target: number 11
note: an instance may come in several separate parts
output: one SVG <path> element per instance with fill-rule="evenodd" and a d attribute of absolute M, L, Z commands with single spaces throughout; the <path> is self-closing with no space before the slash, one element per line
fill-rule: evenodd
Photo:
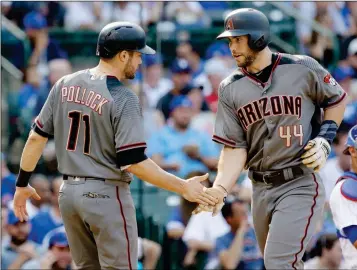
<path fill-rule="evenodd" d="M 75 151 L 76 149 L 78 137 L 80 126 L 80 121 L 82 113 L 79 111 L 70 111 L 67 116 L 71 119 L 71 123 L 68 137 L 67 146 L 67 150 L 70 151 Z M 83 150 L 84 154 L 89 155 L 90 153 L 90 120 L 89 115 L 86 114 L 82 116 L 82 119 L 85 124 L 84 143 L 84 148 Z"/>

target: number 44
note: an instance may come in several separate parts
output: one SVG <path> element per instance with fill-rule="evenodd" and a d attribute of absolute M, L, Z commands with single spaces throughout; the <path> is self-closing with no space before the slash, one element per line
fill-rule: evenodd
<path fill-rule="evenodd" d="M 301 123 L 300 125 L 288 126 L 280 126 L 279 129 L 279 134 L 280 138 L 285 139 L 286 139 L 286 147 L 290 147 L 291 145 L 291 140 L 292 136 L 299 138 L 299 145 L 302 146 L 303 144 L 303 129 Z"/>

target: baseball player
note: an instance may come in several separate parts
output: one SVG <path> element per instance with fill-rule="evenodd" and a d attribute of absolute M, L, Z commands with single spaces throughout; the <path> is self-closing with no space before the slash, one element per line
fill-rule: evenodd
<path fill-rule="evenodd" d="M 28 220 L 25 202 L 30 197 L 39 198 L 38 193 L 27 183 L 40 157 L 49 136 L 54 135 L 59 172 L 63 174 L 64 183 L 61 187 L 59 197 L 60 209 L 75 264 L 81 269 L 137 269 L 137 228 L 134 205 L 130 192 L 129 185 L 132 179 L 131 173 L 141 179 L 157 186 L 180 194 L 188 200 L 199 203 L 214 205 L 219 201 L 211 195 L 211 191 L 205 192 L 200 182 L 206 179 L 207 175 L 195 177 L 186 181 L 164 171 L 145 155 L 145 145 L 141 111 L 138 97 L 129 89 L 123 85 L 122 80 L 134 78 L 136 70 L 141 63 L 141 54 L 155 54 L 154 50 L 146 45 L 145 32 L 138 25 L 126 22 L 117 22 L 106 25 L 100 32 L 97 47 L 97 54 L 100 58 L 99 65 L 93 68 L 80 71 L 62 78 L 56 83 L 50 92 L 46 102 L 35 122 L 23 151 L 14 201 L 14 211 L 21 220 Z"/>
<path fill-rule="evenodd" d="M 339 237 L 346 265 L 350 269 L 357 269 L 357 125 L 350 130 L 346 144 L 346 148 L 343 153 L 351 156 L 351 172 L 346 172 L 338 179 L 330 197 L 330 206 L 333 216 L 334 222 L 337 228 L 337 233 Z"/>
<path fill-rule="evenodd" d="M 253 9 L 237 9 L 228 14 L 225 20 L 225 30 L 217 39 L 228 38 L 231 52 L 239 68 L 220 83 L 219 98 L 213 140 L 224 145 L 218 165 L 218 173 L 213 186 L 228 194 L 244 167 L 250 170 L 248 174 L 253 184 L 252 207 L 253 221 L 258 242 L 264 257 L 266 269 L 303 269 L 303 263 L 301 259 L 318 222 L 322 217 L 325 194 L 321 179 L 315 174 L 324 164 L 330 153 L 330 145 L 344 114 L 346 94 L 326 70 L 313 59 L 307 56 L 291 55 L 272 52 L 269 48 L 269 21 L 263 13 Z M 199 206 L 194 213 L 204 210 L 213 211 L 214 216 L 224 204 L 222 196 L 216 207 Z"/>

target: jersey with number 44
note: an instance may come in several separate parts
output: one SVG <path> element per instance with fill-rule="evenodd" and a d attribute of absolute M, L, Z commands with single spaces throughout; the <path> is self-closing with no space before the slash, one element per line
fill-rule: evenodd
<path fill-rule="evenodd" d="M 44 106 L 35 121 L 34 130 L 41 135 L 48 137 L 50 135 L 54 136 L 59 171 L 63 174 L 85 177 L 94 177 L 117 180 L 126 182 L 131 181 L 131 175 L 117 167 L 117 156 L 127 150 L 136 148 L 147 147 L 144 138 L 141 107 L 137 95 L 112 76 L 93 76 L 88 69 L 61 78 L 52 88 Z"/>
<path fill-rule="evenodd" d="M 316 61 L 310 57 L 306 56 L 282 54 L 275 54 L 273 66 L 270 77 L 265 84 L 251 75 L 242 67 L 222 81 L 219 90 L 219 99 L 213 140 L 230 147 L 246 148 L 248 154 L 246 167 L 258 171 L 277 170 L 301 164 L 300 157 L 304 151 L 303 149 L 307 142 L 318 134 L 322 120 L 323 109 L 327 109 L 337 105 L 346 97 L 346 93 L 324 68 Z"/>

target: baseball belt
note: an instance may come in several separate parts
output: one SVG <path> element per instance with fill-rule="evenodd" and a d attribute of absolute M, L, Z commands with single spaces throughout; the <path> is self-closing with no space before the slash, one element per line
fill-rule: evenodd
<path fill-rule="evenodd" d="M 253 181 L 265 183 L 265 184 L 273 186 L 278 186 L 283 184 L 291 180 L 299 177 L 305 174 L 304 170 L 301 167 L 298 166 L 275 171 L 267 172 L 251 171 L 250 169 L 249 174 L 249 178 L 253 180 Z"/>
<path fill-rule="evenodd" d="M 83 177 L 75 176 L 63 175 L 63 180 L 69 180 L 67 179 L 72 178 L 71 180 L 75 181 L 86 180 L 84 181 L 90 180 L 94 180 L 105 181 L 107 180 L 103 178 L 91 177 Z"/>

